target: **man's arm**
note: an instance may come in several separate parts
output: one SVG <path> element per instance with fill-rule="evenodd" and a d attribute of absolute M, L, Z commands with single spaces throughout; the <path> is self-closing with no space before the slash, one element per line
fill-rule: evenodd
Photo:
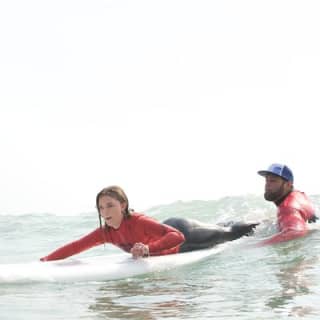
<path fill-rule="evenodd" d="M 308 232 L 306 229 L 301 231 L 295 230 L 285 230 L 278 233 L 269 238 L 266 239 L 259 243 L 258 246 L 269 245 L 275 244 L 288 241 L 291 240 L 301 237 L 305 236 Z"/>
<path fill-rule="evenodd" d="M 308 232 L 307 223 L 302 216 L 299 210 L 291 207 L 280 208 L 280 210 L 278 213 L 278 224 L 279 232 L 269 238 L 265 239 L 261 244 L 263 245 L 274 244 L 291 240 L 301 237 L 305 236 Z"/>

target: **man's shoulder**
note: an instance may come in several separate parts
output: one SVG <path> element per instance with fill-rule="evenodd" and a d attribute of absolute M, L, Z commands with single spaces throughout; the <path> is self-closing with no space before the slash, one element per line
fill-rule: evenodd
<path fill-rule="evenodd" d="M 297 190 L 293 190 L 293 191 L 289 193 L 289 194 L 284 200 L 281 204 L 280 207 L 290 207 L 296 209 L 301 209 L 301 207 L 305 205 L 310 204 L 310 200 L 308 198 L 305 193 Z"/>

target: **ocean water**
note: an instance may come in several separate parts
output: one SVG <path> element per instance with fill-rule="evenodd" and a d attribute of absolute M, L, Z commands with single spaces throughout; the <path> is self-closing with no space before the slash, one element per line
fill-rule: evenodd
<path fill-rule="evenodd" d="M 160 205 L 144 211 L 160 221 L 171 216 L 182 216 L 212 223 L 227 221 L 256 221 L 261 222 L 253 236 L 243 238 L 232 243 L 219 253 L 203 261 L 165 271 L 120 280 L 70 283 L 44 282 L 39 283 L 33 282 L 4 284 L 0 283 L 0 320 L 77 319 L 95 320 L 102 319 L 235 319 L 285 319 L 289 318 L 320 319 L 319 295 L 320 291 L 320 223 L 310 225 L 313 230 L 307 237 L 273 246 L 255 248 L 254 244 L 275 232 L 275 207 L 258 196 L 247 195 L 239 197 L 228 197 L 213 201 L 176 202 L 168 205 Z M 96 228 L 98 224 L 96 211 L 72 216 L 59 216 L 49 213 L 12 215 L 0 214 L 0 264 L 18 263 L 23 264 L 37 260 L 63 244 L 78 238 Z M 118 253 L 120 249 L 107 245 L 97 247 L 79 255 L 83 257 Z M 319 212 L 320 196 L 310 196 Z"/>

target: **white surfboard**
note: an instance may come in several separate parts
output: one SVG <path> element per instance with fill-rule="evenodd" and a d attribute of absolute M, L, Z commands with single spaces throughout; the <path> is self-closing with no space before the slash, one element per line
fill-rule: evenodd
<path fill-rule="evenodd" d="M 125 253 L 77 259 L 71 258 L 63 260 L 48 262 L 34 262 L 18 264 L 0 264 L 0 284 L 38 282 L 72 282 L 95 281 L 100 281 L 122 279 L 153 272 L 158 272 L 185 265 L 197 262 L 207 258 L 223 250 L 227 243 L 212 248 L 185 253 L 174 254 L 162 256 L 134 259 L 130 255 Z"/>

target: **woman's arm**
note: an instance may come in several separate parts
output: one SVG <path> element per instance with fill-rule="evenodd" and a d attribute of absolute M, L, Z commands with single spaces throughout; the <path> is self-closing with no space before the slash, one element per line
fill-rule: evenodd
<path fill-rule="evenodd" d="M 145 216 L 141 216 L 139 219 L 139 225 L 142 226 L 145 234 L 150 236 L 153 240 L 148 243 L 149 255 L 156 255 L 160 252 L 164 250 L 175 248 L 181 244 L 185 241 L 185 237 L 181 232 L 174 228 L 170 226 L 161 223 L 149 217 Z"/>
<path fill-rule="evenodd" d="M 59 248 L 48 255 L 39 259 L 42 261 L 45 261 L 58 260 L 66 258 L 84 251 L 101 244 L 105 242 L 102 232 L 104 231 L 99 228 L 94 231 L 90 233 L 82 238 L 76 241 L 74 241 L 66 245 Z"/>

